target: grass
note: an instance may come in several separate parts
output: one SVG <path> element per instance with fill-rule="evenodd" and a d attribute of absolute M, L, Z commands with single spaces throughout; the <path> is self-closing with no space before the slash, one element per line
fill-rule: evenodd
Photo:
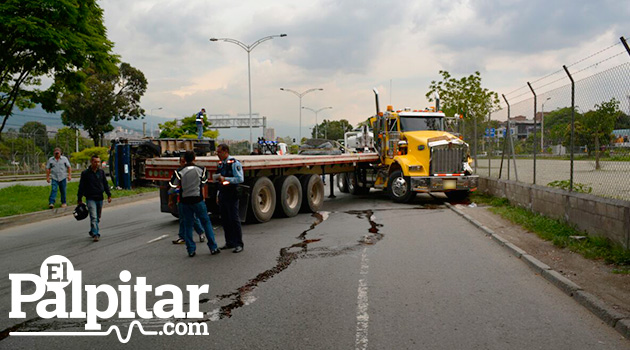
<path fill-rule="evenodd" d="M 626 250 L 620 245 L 614 243 L 604 237 L 590 236 L 584 232 L 577 230 L 564 221 L 549 218 L 520 207 L 510 205 L 508 199 L 494 197 L 476 193 L 471 196 L 471 200 L 477 203 L 486 204 L 491 206 L 490 210 L 508 220 L 536 234 L 543 239 L 552 242 L 555 246 L 568 249 L 590 259 L 602 259 L 607 263 L 616 265 L 615 273 L 626 274 L 630 273 L 630 250 Z M 586 236 L 586 239 L 575 239 L 570 236 Z"/>
<path fill-rule="evenodd" d="M 48 200 L 52 186 L 32 186 L 16 185 L 0 189 L 0 217 L 3 217 L 40 211 L 48 209 Z M 111 189 L 112 198 L 124 197 L 147 192 L 157 191 L 159 188 L 151 187 L 140 187 L 130 190 L 121 190 Z M 67 202 L 68 206 L 73 206 L 77 204 L 78 179 L 73 182 L 68 183 L 67 190 Z M 58 191 L 56 199 L 56 207 L 60 207 L 60 194 Z"/>

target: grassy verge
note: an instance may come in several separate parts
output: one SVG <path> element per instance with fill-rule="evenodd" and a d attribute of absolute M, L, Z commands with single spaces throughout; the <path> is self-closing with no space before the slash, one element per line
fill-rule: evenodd
<path fill-rule="evenodd" d="M 552 219 L 530 211 L 526 209 L 510 205 L 508 200 L 504 198 L 499 198 L 485 195 L 478 193 L 471 195 L 471 201 L 478 203 L 490 205 L 490 209 L 493 213 L 497 214 L 510 221 L 521 226 L 537 235 L 544 240 L 550 241 L 557 247 L 570 249 L 572 251 L 580 254 L 589 259 L 602 259 L 607 263 L 616 265 L 615 273 L 630 273 L 630 250 L 626 250 L 621 246 L 612 242 L 606 238 L 600 237 L 590 236 L 586 233 L 575 229 L 564 221 Z M 586 236 L 582 239 L 572 238 L 572 236 Z"/>
<path fill-rule="evenodd" d="M 0 217 L 29 213 L 48 209 L 48 200 L 52 186 L 32 186 L 16 185 L 0 189 Z M 142 187 L 130 190 L 121 190 L 111 189 L 112 198 L 116 198 L 129 196 L 141 193 L 157 191 L 159 189 L 154 187 Z M 77 181 L 68 183 L 67 190 L 67 202 L 68 206 L 76 205 L 77 201 L 78 183 L 78 179 Z M 60 195 L 58 191 L 56 201 L 56 207 L 60 207 Z"/>

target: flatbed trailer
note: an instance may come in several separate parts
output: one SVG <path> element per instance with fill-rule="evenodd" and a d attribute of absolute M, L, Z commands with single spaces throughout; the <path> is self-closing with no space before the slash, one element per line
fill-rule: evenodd
<path fill-rule="evenodd" d="M 334 193 L 333 175 L 343 173 L 355 173 L 359 169 L 368 169 L 379 163 L 381 157 L 376 153 L 348 153 L 337 155 L 319 155 L 315 156 L 297 155 L 256 155 L 234 156 L 241 162 L 246 180 L 240 188 L 240 204 L 241 220 L 251 222 L 264 222 L 270 220 L 274 215 L 288 217 L 294 216 L 301 212 L 316 212 L 322 207 L 324 199 L 324 185 L 321 177 L 330 175 L 331 195 Z M 169 187 L 168 182 L 179 165 L 179 158 L 173 157 L 146 158 L 140 166 L 141 179 L 157 181 L 160 185 L 161 211 L 178 216 L 173 200 L 168 193 Z M 217 184 L 209 181 L 205 189 L 206 204 L 210 213 L 218 213 L 216 202 Z M 209 180 L 217 170 L 219 160 L 217 156 L 203 156 L 196 158 L 195 164 L 207 168 Z"/>

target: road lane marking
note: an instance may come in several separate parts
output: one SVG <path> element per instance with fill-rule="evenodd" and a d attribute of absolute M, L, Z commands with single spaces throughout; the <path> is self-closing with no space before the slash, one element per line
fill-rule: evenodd
<path fill-rule="evenodd" d="M 147 242 L 148 243 L 152 243 L 163 239 L 168 237 L 168 235 L 163 235 L 159 237 L 158 237 Z"/>
<path fill-rule="evenodd" d="M 368 305 L 369 307 L 368 298 L 368 290 L 367 277 L 369 266 L 369 260 L 367 256 L 367 247 L 365 247 L 362 252 L 361 267 L 360 273 L 362 277 L 359 281 L 357 304 L 357 324 L 356 331 L 355 350 L 366 350 L 368 347 L 368 330 L 369 322 Z"/>

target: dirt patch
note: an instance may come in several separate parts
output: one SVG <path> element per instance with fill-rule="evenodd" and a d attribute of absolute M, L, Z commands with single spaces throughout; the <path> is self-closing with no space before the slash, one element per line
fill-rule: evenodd
<path fill-rule="evenodd" d="M 488 207 L 480 206 L 472 208 L 465 205 L 457 205 L 456 208 L 467 214 L 509 241 L 571 280 L 588 292 L 597 296 L 614 309 L 630 316 L 630 275 L 613 273 L 614 267 L 599 260 L 591 260 L 583 258 L 580 254 L 574 253 L 567 249 L 558 248 L 548 241 L 544 241 L 535 234 L 489 211 Z"/>

